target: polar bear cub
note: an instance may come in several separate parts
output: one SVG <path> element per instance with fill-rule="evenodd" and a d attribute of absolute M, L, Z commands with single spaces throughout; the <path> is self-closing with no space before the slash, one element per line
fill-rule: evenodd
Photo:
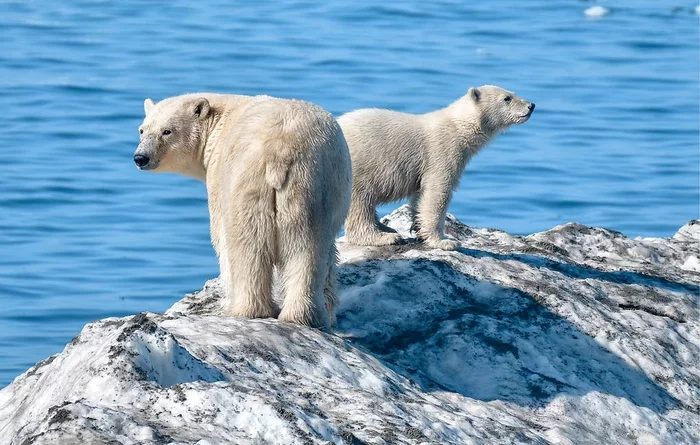
<path fill-rule="evenodd" d="M 458 242 L 444 238 L 444 224 L 448 205 L 467 162 L 497 134 L 512 125 L 525 123 L 534 111 L 535 105 L 497 86 L 487 85 L 469 89 L 468 93 L 447 107 L 427 114 L 417 115 L 379 109 L 362 109 L 345 114 L 338 119 L 350 149 L 353 173 L 351 205 L 345 225 L 347 240 L 353 244 L 378 246 L 398 243 L 401 237 L 392 229 L 377 221 L 376 205 L 409 198 L 412 217 L 419 236 L 430 248 L 453 250 L 459 246 Z"/>
<path fill-rule="evenodd" d="M 140 128 L 140 142 L 133 159 L 140 170 L 181 173 L 204 181 L 207 190 L 212 242 L 218 256 L 225 293 L 224 309 L 227 314 L 244 317 L 261 318 L 279 316 L 279 320 L 326 328 L 334 322 L 333 310 L 337 302 L 335 290 L 335 271 L 337 256 L 335 237 L 341 227 L 348 210 L 351 186 L 351 165 L 347 145 L 337 121 L 321 107 L 302 101 L 279 99 L 266 96 L 247 96 L 204 93 L 172 97 L 156 103 L 149 99 L 144 102 L 145 118 Z M 272 294 L 273 268 L 278 268 L 284 300 L 281 309 L 276 306 Z"/>

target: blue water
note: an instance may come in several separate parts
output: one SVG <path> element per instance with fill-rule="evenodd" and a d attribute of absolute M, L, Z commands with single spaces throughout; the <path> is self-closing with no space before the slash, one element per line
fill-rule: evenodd
<path fill-rule="evenodd" d="M 209 241 L 204 185 L 181 177 L 142 173 L 132 163 L 144 97 L 158 99 L 187 92 L 213 91 L 301 98 L 319 103 L 336 114 L 362 107 L 386 107 L 418 113 L 444 106 L 474 86 L 489 83 L 501 85 L 538 104 L 532 120 L 503 134 L 469 165 L 449 210 L 468 224 L 500 228 L 515 233 L 537 232 L 568 221 L 613 228 L 631 235 L 668 236 L 699 212 L 698 17 L 693 13 L 694 1 L 600 1 L 613 12 L 600 20 L 587 19 L 582 12 L 592 4 L 576 0 L 495 1 L 321 2 L 283 0 L 271 6 L 260 2 L 199 2 L 5 1 L 0 4 L 0 322 L 0 388 L 38 360 L 57 352 L 89 320 L 150 310 L 160 312 L 219 272 Z"/>

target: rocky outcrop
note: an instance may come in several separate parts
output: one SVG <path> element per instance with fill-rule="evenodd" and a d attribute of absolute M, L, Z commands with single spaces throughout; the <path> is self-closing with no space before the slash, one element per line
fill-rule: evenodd
<path fill-rule="evenodd" d="M 446 231 L 463 244 L 458 252 L 427 250 L 417 243 L 381 248 L 361 248 L 341 243 L 339 326 L 329 333 L 270 320 L 246 320 L 221 316 L 218 303 L 222 292 L 216 279 L 207 283 L 203 290 L 185 297 L 165 313 L 106 319 L 88 324 L 61 353 L 40 362 L 0 392 L 0 444 L 104 443 L 135 444 L 270 444 L 406 444 L 521 443 L 692 444 L 700 442 L 700 354 L 699 291 L 700 223 L 691 221 L 672 238 L 629 239 L 618 232 L 571 223 L 522 238 L 496 230 L 471 228 L 449 217 Z M 385 221 L 408 238 L 410 225 L 405 207 L 398 210 Z"/>

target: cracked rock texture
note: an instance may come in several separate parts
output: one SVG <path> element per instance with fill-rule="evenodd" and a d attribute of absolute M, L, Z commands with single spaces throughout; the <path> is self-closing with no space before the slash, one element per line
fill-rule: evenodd
<path fill-rule="evenodd" d="M 450 216 L 446 232 L 461 242 L 462 248 L 454 252 L 427 250 L 414 241 L 386 248 L 361 248 L 341 242 L 339 326 L 329 333 L 270 320 L 246 320 L 222 316 L 218 304 L 221 292 L 217 279 L 207 283 L 202 291 L 186 296 L 164 314 L 144 314 L 89 323 L 62 352 L 35 365 L 0 392 L 0 444 L 367 444 L 502 444 L 513 443 L 700 444 L 700 272 L 700 223 L 692 220 L 672 238 L 627 238 L 618 232 L 571 223 L 525 237 L 494 230 L 467 227 Z M 384 220 L 406 237 L 412 236 L 405 206 Z"/>

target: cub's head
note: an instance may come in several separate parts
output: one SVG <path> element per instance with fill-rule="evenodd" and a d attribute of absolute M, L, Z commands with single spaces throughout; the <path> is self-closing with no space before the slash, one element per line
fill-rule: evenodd
<path fill-rule="evenodd" d="M 139 169 L 157 172 L 173 172 L 197 176 L 194 172 L 201 168 L 196 165 L 198 152 L 202 143 L 203 134 L 210 111 L 210 104 L 206 98 L 195 95 L 187 95 L 169 98 L 157 103 L 149 99 L 144 100 L 145 119 L 139 128 L 140 142 L 134 154 L 134 162 Z"/>
<path fill-rule="evenodd" d="M 481 122 L 482 127 L 493 132 L 498 132 L 504 130 L 514 124 L 521 124 L 527 121 L 532 114 L 535 108 L 535 104 L 519 97 L 513 93 L 496 86 L 490 85 L 486 85 L 476 88 L 470 88 L 465 98 L 472 103 L 472 108 L 476 110 Z"/>

